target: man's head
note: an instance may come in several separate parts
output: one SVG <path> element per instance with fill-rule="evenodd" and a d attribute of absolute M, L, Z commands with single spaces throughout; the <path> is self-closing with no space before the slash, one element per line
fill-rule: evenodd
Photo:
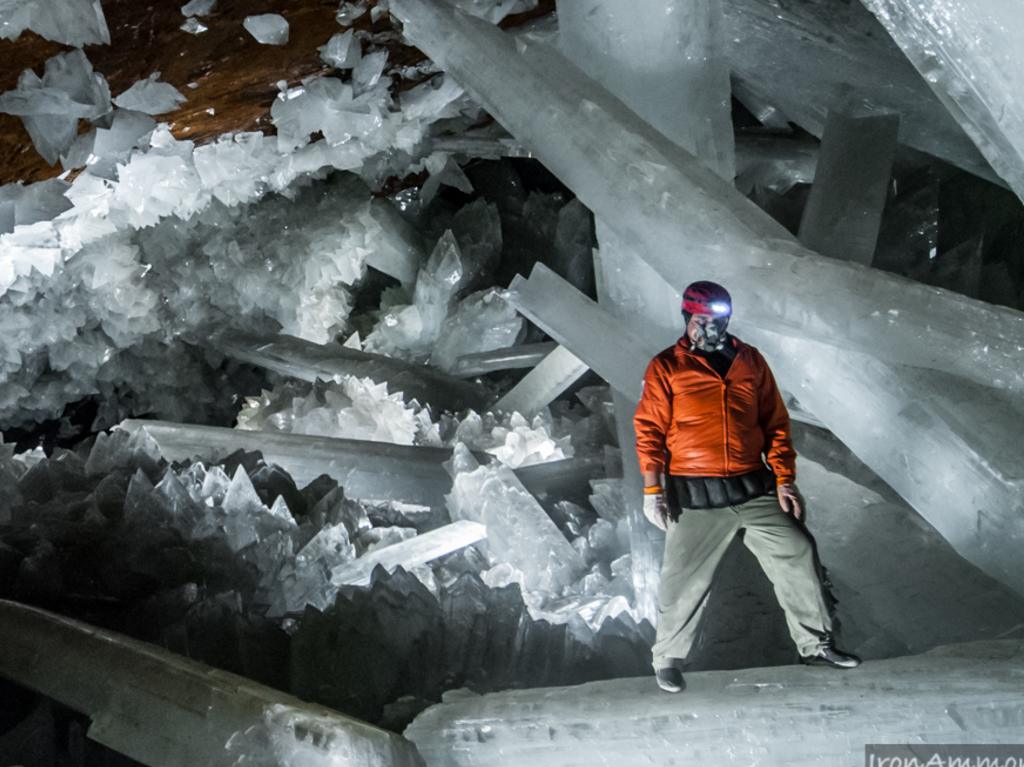
<path fill-rule="evenodd" d="M 693 348 L 703 351 L 713 351 L 723 348 L 727 337 L 726 330 L 732 311 L 732 302 L 729 293 L 721 286 L 716 283 L 707 281 L 698 281 L 689 285 L 683 293 L 682 312 L 686 322 L 686 334 Z"/>

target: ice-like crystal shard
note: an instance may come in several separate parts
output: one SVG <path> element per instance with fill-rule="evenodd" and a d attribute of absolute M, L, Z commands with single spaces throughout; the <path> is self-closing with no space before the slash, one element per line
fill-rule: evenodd
<path fill-rule="evenodd" d="M 533 147 L 539 159 L 568 185 L 588 207 L 634 246 L 668 283 L 684 285 L 697 276 L 726 284 L 752 323 L 865 352 L 890 362 L 944 370 L 979 382 L 1017 391 L 1024 389 L 1024 370 L 1019 363 L 1020 349 L 1024 348 L 1024 315 L 919 284 L 849 262 L 817 256 L 798 245 L 784 229 L 685 151 L 672 144 L 554 51 L 541 44 L 515 40 L 487 23 L 453 11 L 447 3 L 397 0 L 391 6 L 404 23 L 405 33 L 443 67 L 513 134 Z M 679 255 L 701 242 L 701 273 L 696 276 Z M 990 330 L 983 337 L 973 336 L 959 319 L 967 313 Z"/>
<path fill-rule="evenodd" d="M 425 365 L 417 365 L 382 355 L 364 352 L 337 344 L 316 344 L 283 334 L 272 338 L 231 334 L 216 339 L 215 346 L 235 359 L 266 368 L 280 374 L 311 382 L 318 380 L 331 380 L 339 376 L 353 376 L 387 383 L 391 392 L 401 392 L 406 400 L 415 399 L 424 405 L 430 404 L 442 409 L 459 410 L 466 408 L 480 409 L 488 399 L 483 387 L 459 379 Z"/>
<path fill-rule="evenodd" d="M 194 35 L 198 35 L 208 31 L 208 27 L 195 17 L 190 17 L 178 27 L 183 31 Z"/>
<path fill-rule="evenodd" d="M 89 718 L 88 737 L 143 764 L 165 767 L 188 764 L 227 767 L 240 764 L 305 765 L 320 767 L 342 764 L 358 764 L 373 767 L 422 767 L 423 763 L 414 746 L 400 736 L 270 688 L 126 636 L 15 602 L 0 601 L 0 675 L 41 693 Z"/>
<path fill-rule="evenodd" d="M 460 520 L 401 542 L 375 549 L 350 562 L 333 568 L 331 574 L 331 582 L 335 585 L 368 585 L 373 571 L 379 565 L 390 572 L 400 566 L 407 571 L 487 538 L 489 533 L 484 525 L 476 522 Z"/>
<path fill-rule="evenodd" d="M 470 353 L 510 347 L 523 333 L 524 323 L 507 300 L 507 291 L 496 288 L 491 288 L 465 297 L 442 324 L 438 339 L 430 358 L 430 363 L 450 373 L 458 358 Z"/>
<path fill-rule="evenodd" d="M 799 239 L 807 247 L 825 255 L 871 265 L 874 255 L 895 153 L 899 118 L 895 115 L 850 116 L 837 112 L 829 112 L 823 133 L 821 148 L 814 179 L 800 225 Z"/>
<path fill-rule="evenodd" d="M 460 443 L 456 446 L 451 465 L 454 482 L 448 501 L 448 508 L 452 518 L 480 522 L 487 526 L 488 549 L 499 561 L 508 563 L 523 573 L 525 588 L 555 595 L 584 574 L 585 568 L 577 552 L 565 538 L 540 504 L 525 488 L 512 470 L 502 464 L 480 465 L 466 447 Z"/>
<path fill-rule="evenodd" d="M 356 95 L 366 92 L 375 86 L 381 78 L 384 72 L 388 57 L 387 49 L 366 54 L 355 64 L 352 70 L 352 82 L 354 91 Z"/>
<path fill-rule="evenodd" d="M 187 17 L 208 15 L 213 12 L 218 0 L 192 0 L 181 7 L 181 14 Z"/>
<path fill-rule="evenodd" d="M 915 751 L 905 750 L 908 765 L 912 754 L 926 753 L 927 744 L 1015 743 L 1019 741 L 1019 671 L 1024 660 L 1024 645 L 1018 639 L 944 646 L 920 655 L 868 662 L 851 674 L 827 674 L 818 669 L 792 665 L 686 674 L 687 689 L 681 695 L 655 695 L 650 677 L 592 682 L 581 686 L 507 691 L 480 696 L 469 694 L 453 696 L 423 712 L 405 731 L 429 763 L 461 767 L 490 767 L 525 763 L 580 767 L 596 764 L 708 764 L 723 765 L 784 764 L 800 767 L 863 763 L 865 742 L 913 743 Z M 837 716 L 844 722 L 841 732 L 836 729 Z"/>
<path fill-rule="evenodd" d="M 372 232 L 371 236 L 375 246 L 366 257 L 366 263 L 398 280 L 404 285 L 410 286 L 414 285 L 417 274 L 427 257 L 422 238 L 419 233 L 401 214 L 391 202 L 382 198 L 374 197 L 370 204 L 370 218 L 376 225 L 377 229 Z"/>
<path fill-rule="evenodd" d="M 450 372 L 454 375 L 462 377 L 472 377 L 495 371 L 535 367 L 556 348 L 557 344 L 550 342 L 517 345 L 491 351 L 468 354 L 460 356 Z"/>
<path fill-rule="evenodd" d="M 173 86 L 168 83 L 160 81 L 160 72 L 154 72 L 146 79 L 137 81 L 129 89 L 113 99 L 113 103 L 119 107 L 150 115 L 157 115 L 175 111 L 187 98 Z"/>
<path fill-rule="evenodd" d="M 15 39 L 27 28 L 48 40 L 80 48 L 86 45 L 110 44 L 111 40 L 100 0 L 15 0 L 0 5 L 0 38 Z"/>
<path fill-rule="evenodd" d="M 518 412 L 529 417 L 542 410 L 587 372 L 589 367 L 565 347 L 559 345 L 511 389 L 494 404 L 495 411 Z"/>
<path fill-rule="evenodd" d="M 934 92 L 996 171 L 1020 197 L 1024 198 L 1024 107 L 1020 95 L 1020 84 L 1024 79 L 1024 58 L 1018 37 L 1022 16 L 1017 3 L 993 0 L 966 3 L 959 0 L 865 0 L 864 4 L 879 20 Z"/>
<path fill-rule="evenodd" d="M 737 170 L 736 185 L 741 192 L 749 195 L 754 186 L 780 193 L 784 193 L 797 184 L 813 182 L 819 154 L 819 142 L 794 136 L 765 134 L 741 134 L 736 137 L 736 166 Z"/>
<path fill-rule="evenodd" d="M 273 45 L 283 45 L 287 43 L 289 38 L 289 23 L 279 14 L 270 13 L 248 16 L 243 20 L 243 26 L 260 44 Z"/>
<path fill-rule="evenodd" d="M 70 147 L 77 134 L 79 119 L 97 119 L 110 111 L 110 92 L 104 77 L 94 72 L 91 64 L 81 49 L 57 55 L 47 60 L 43 77 L 39 77 L 31 70 L 25 70 L 19 78 L 17 89 L 0 94 L 0 111 L 20 116 L 37 150 L 50 164 L 54 164 L 62 153 Z"/>
<path fill-rule="evenodd" d="M 354 68 L 361 61 L 361 46 L 359 41 L 355 39 L 352 29 L 332 36 L 325 45 L 320 48 L 320 57 L 323 62 L 337 69 L 344 70 Z"/>

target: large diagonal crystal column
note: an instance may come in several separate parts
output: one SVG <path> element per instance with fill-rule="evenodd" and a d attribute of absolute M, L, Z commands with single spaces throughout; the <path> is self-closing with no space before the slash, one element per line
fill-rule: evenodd
<path fill-rule="evenodd" d="M 697 247 L 704 255 L 701 276 L 728 284 L 750 322 L 867 353 L 890 362 L 945 370 L 981 383 L 1019 391 L 1024 390 L 1024 315 L 855 264 L 820 257 L 799 246 L 789 233 L 689 154 L 662 136 L 550 47 L 524 40 L 514 40 L 490 24 L 456 11 L 446 1 L 398 0 L 391 7 L 405 23 L 405 33 L 474 96 L 505 127 L 535 150 L 537 157 L 620 235 L 640 248 L 651 265 L 671 285 L 685 284 L 694 274 L 683 255 Z"/>
<path fill-rule="evenodd" d="M 1024 100 L 1020 91 L 1024 80 L 1024 51 L 1019 37 L 1023 18 L 1020 3 L 1003 0 L 863 0 L 863 4 L 876 16 L 942 102 L 992 166 L 1017 194 L 1024 200 Z"/>
<path fill-rule="evenodd" d="M 245 764 L 322 767 L 345 764 L 373 767 L 423 767 L 415 747 L 401 736 L 224 671 L 218 670 L 150 644 L 19 603 L 0 600 L 0 675 L 88 716 L 88 737 L 149 767 L 183 767 L 190 764 L 223 767 Z"/>

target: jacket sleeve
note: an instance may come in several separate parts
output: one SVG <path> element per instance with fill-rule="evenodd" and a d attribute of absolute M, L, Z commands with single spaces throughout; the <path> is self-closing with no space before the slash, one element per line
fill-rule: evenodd
<path fill-rule="evenodd" d="M 666 448 L 666 435 L 671 420 L 672 392 L 667 373 L 659 359 L 655 358 L 650 362 L 645 373 L 642 394 L 634 416 L 637 453 L 641 471 L 664 471 Z"/>
<path fill-rule="evenodd" d="M 765 360 L 759 354 L 762 370 L 759 394 L 759 422 L 765 437 L 764 451 L 766 460 L 776 477 L 779 484 L 794 482 L 796 475 L 796 453 L 792 445 L 790 430 L 790 418 L 772 373 Z"/>

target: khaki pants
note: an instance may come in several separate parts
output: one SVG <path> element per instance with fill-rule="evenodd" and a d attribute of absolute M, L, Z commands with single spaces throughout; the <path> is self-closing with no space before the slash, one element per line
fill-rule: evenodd
<path fill-rule="evenodd" d="M 713 509 L 685 509 L 676 523 L 669 521 L 659 587 L 659 614 L 656 642 L 652 650 L 654 669 L 672 666 L 681 667 L 693 644 L 700 619 L 707 601 L 715 570 L 737 531 L 745 529 L 744 543 L 757 559 L 772 584 L 777 598 L 784 611 L 789 631 L 801 655 L 812 655 L 823 643 L 833 626 L 816 565 L 811 539 L 800 523 L 780 509 L 775 495 L 765 495 L 740 505 Z"/>

